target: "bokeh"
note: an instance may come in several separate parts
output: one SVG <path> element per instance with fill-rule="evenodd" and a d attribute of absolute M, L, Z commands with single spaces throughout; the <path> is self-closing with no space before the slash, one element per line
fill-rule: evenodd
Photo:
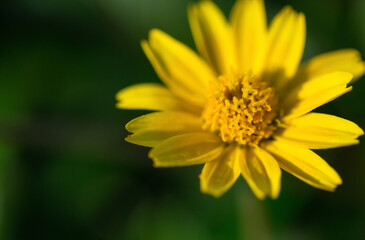
<path fill-rule="evenodd" d="M 218 199 L 200 193 L 198 176 L 202 166 L 165 169 L 153 169 L 151 160 L 147 158 L 148 149 L 130 144 L 123 140 L 127 133 L 123 126 L 130 120 L 146 112 L 115 109 L 115 95 L 118 90 L 135 83 L 159 81 L 140 47 L 140 40 L 146 37 L 151 28 L 157 27 L 194 48 L 186 16 L 186 8 L 192 0 L 6 0 L 0 4 L 0 239 L 8 240 L 29 239 L 55 239 L 162 240 L 299 239 L 365 239 L 365 138 L 359 145 L 318 152 L 341 174 L 344 183 L 333 194 L 312 188 L 287 173 L 283 173 L 282 190 L 279 199 L 259 201 L 253 195 L 244 180 L 240 179 L 225 195 Z M 304 60 L 324 52 L 344 48 L 355 48 L 365 54 L 365 0 L 266 0 L 269 19 L 287 4 L 305 13 L 307 21 L 307 40 Z M 353 91 L 317 110 L 352 120 L 365 129 L 365 78 L 355 82 Z M 217 4 L 228 14 L 234 0 L 216 0 Z"/>

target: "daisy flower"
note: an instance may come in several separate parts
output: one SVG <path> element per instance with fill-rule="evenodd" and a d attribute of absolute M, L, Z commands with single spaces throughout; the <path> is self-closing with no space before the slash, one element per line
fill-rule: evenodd
<path fill-rule="evenodd" d="M 263 0 L 238 0 L 232 10 L 228 21 L 215 3 L 208 0 L 192 4 L 188 9 L 188 18 L 198 54 L 185 45 L 158 29 L 151 30 L 148 39 L 141 42 L 143 50 L 163 84 L 145 83 L 130 86 L 117 93 L 117 107 L 124 109 L 141 109 L 157 111 L 132 120 L 125 127 L 132 134 L 126 138 L 128 142 L 152 148 L 149 154 L 155 167 L 171 167 L 204 164 L 200 177 L 201 192 L 218 197 L 228 190 L 241 174 L 258 198 L 278 198 L 281 186 L 281 168 L 315 188 L 332 191 L 343 182 L 338 173 L 310 149 L 325 149 L 358 144 L 357 138 L 364 133 L 355 123 L 332 115 L 310 112 L 316 108 L 350 91 L 349 83 L 358 78 L 364 73 L 365 67 L 358 51 L 351 49 L 340 50 L 319 55 L 300 66 L 305 44 L 306 28 L 304 15 L 295 11 L 290 6 L 284 7 L 267 26 L 265 7 Z"/>

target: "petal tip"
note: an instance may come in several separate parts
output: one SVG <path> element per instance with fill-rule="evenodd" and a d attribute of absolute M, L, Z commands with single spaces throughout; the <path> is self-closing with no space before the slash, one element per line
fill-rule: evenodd
<path fill-rule="evenodd" d="M 148 157 L 151 158 L 152 162 L 152 166 L 155 168 L 161 168 L 172 167 L 170 166 L 169 166 L 160 162 L 157 157 L 151 156 L 149 153 Z"/>
<path fill-rule="evenodd" d="M 289 14 L 295 13 L 294 9 L 291 7 L 293 6 L 287 5 L 285 6 L 284 6 L 278 14 L 286 15 Z"/>
<path fill-rule="evenodd" d="M 160 164 L 156 159 L 152 159 L 152 166 L 155 168 L 160 168 L 167 167 L 162 165 L 164 164 Z"/>
<path fill-rule="evenodd" d="M 265 200 L 267 196 L 266 194 L 262 192 L 263 193 L 258 193 L 254 191 L 253 192 L 257 199 L 258 198 L 260 200 Z"/>
<path fill-rule="evenodd" d="M 165 35 L 165 33 L 161 30 L 157 28 L 152 28 L 149 32 L 148 36 L 150 41 L 153 39 L 155 39 L 161 36 L 161 35 Z"/>
<path fill-rule="evenodd" d="M 215 191 L 209 190 L 207 186 L 205 185 L 207 184 L 201 184 L 200 189 L 200 190 L 202 193 L 210 195 L 214 197 L 215 198 L 219 198 L 227 191 Z"/>
<path fill-rule="evenodd" d="M 119 102 L 118 101 L 115 105 L 116 108 L 119 109 L 123 109 L 123 104 Z"/>
<path fill-rule="evenodd" d="M 149 49 L 149 44 L 147 40 L 146 39 L 142 39 L 141 41 L 140 39 L 140 45 L 144 53 L 146 54 L 146 51 L 150 50 Z"/>
<path fill-rule="evenodd" d="M 131 126 L 131 123 L 134 119 L 130 121 L 125 125 L 124 129 L 125 128 L 128 132 L 133 133 L 133 132 L 130 126 Z"/>
<path fill-rule="evenodd" d="M 358 129 L 358 134 L 357 132 L 358 136 L 363 136 L 364 134 L 363 128 L 362 130 L 359 126 Z"/>
<path fill-rule="evenodd" d="M 130 135 L 126 135 L 128 136 L 124 138 L 125 141 L 132 144 L 138 144 L 134 142 L 133 139 L 133 134 L 128 134 Z"/>
<path fill-rule="evenodd" d="M 116 108 L 121 109 L 125 109 L 125 105 L 124 103 L 125 97 L 125 93 L 128 89 L 130 87 L 126 87 L 126 88 L 120 90 L 120 92 L 119 90 L 115 96 L 115 100 L 118 102 L 115 104 Z"/>
<path fill-rule="evenodd" d="M 277 195 L 272 195 L 269 197 L 273 200 L 276 200 L 279 196 L 279 194 L 275 194 Z"/>

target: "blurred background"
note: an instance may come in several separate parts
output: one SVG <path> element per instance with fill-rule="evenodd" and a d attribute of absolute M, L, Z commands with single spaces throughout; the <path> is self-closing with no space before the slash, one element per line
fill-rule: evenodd
<path fill-rule="evenodd" d="M 147 155 L 148 149 L 124 142 L 127 133 L 123 126 L 130 120 L 146 112 L 115 109 L 115 95 L 118 90 L 135 83 L 159 81 L 140 47 L 140 40 L 147 37 L 148 31 L 155 26 L 194 48 L 186 17 L 186 7 L 192 0 L 8 0 L 0 3 L 0 235 L 0 239 L 10 240 L 27 239 L 40 239 L 177 240 L 184 239 L 215 240 L 248 239 L 365 239 L 365 138 L 359 145 L 319 152 L 341 175 L 344 183 L 332 194 L 312 188 L 287 173 L 283 174 L 281 195 L 277 200 L 259 201 L 254 197 L 244 180 L 240 179 L 225 195 L 218 199 L 200 193 L 198 176 L 202 166 L 165 169 L 155 169 Z M 365 0 L 271 0 L 266 2 L 269 19 L 287 3 L 306 14 L 308 33 L 304 60 L 327 51 L 350 47 L 365 52 Z M 365 78 L 355 82 L 353 91 L 317 110 L 333 114 L 355 121 L 365 129 Z M 217 4 L 228 14 L 234 0 L 216 0 Z"/>

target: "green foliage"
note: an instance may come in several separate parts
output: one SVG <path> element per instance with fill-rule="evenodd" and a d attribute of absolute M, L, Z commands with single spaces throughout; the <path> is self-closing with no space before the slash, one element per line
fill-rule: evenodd
<path fill-rule="evenodd" d="M 313 189 L 288 174 L 284 174 L 281 195 L 277 200 L 256 201 L 242 179 L 225 195 L 218 199 L 200 193 L 198 175 L 202 167 L 193 167 L 170 169 L 155 169 L 147 155 L 147 149 L 123 142 L 127 133 L 123 126 L 131 119 L 139 115 L 141 111 L 123 111 L 115 109 L 115 94 L 120 89 L 134 83 L 159 81 L 152 68 L 140 49 L 139 40 L 146 38 L 149 28 L 158 27 L 194 48 L 186 17 L 186 5 L 193 1 L 147 0 L 82 0 L 72 1 L 19 0 L 0 2 L 1 35 L 0 84 L 0 239 L 125 239 L 129 240 L 208 239 L 216 240 L 239 239 L 364 239 L 365 205 L 365 181 L 363 177 L 365 152 L 364 141 L 356 146 L 321 152 L 339 172 L 345 182 L 334 194 Z M 306 14 L 308 32 L 305 59 L 326 51 L 350 47 L 365 51 L 365 23 L 362 19 L 365 8 L 364 0 L 331 0 L 274 0 L 266 1 L 269 17 L 287 3 Z M 365 128 L 365 115 L 362 105 L 365 100 L 365 84 L 360 78 L 352 92 L 320 109 L 352 120 Z M 227 14 L 234 1 L 219 0 L 218 4 Z"/>

